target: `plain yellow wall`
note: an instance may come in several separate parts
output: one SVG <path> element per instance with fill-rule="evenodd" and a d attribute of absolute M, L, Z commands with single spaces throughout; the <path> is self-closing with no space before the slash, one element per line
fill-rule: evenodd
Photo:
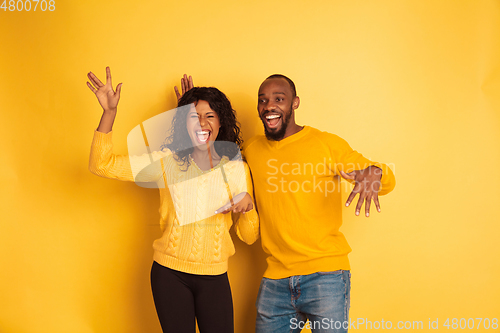
<path fill-rule="evenodd" d="M 351 320 L 422 321 L 427 329 L 429 320 L 439 319 L 440 331 L 446 318 L 500 318 L 499 212 L 500 116 L 500 0 L 399 0 L 277 1 L 57 1 L 54 12 L 15 12 L 0 10 L 0 148 L 0 231 L 0 333 L 160 332 L 149 286 L 153 239 L 160 237 L 157 191 L 93 176 L 87 169 L 90 142 L 101 113 L 96 100 L 85 84 L 88 70 L 103 78 L 105 65 L 112 68 L 114 84 L 124 82 L 114 134 L 116 153 L 127 153 L 126 134 L 139 123 L 175 106 L 174 86 L 185 72 L 194 76 L 195 84 L 217 86 L 229 96 L 242 124 L 244 140 L 263 131 L 256 114 L 256 95 L 259 84 L 268 75 L 281 72 L 295 80 L 301 101 L 296 121 L 340 135 L 365 156 L 391 165 L 398 181 L 395 191 L 381 200 L 382 212 L 367 218 L 354 216 L 353 208 L 345 209 L 343 230 L 351 245 L 352 285 Z M 253 332 L 256 294 L 265 265 L 260 242 L 249 247 L 236 239 L 237 254 L 231 258 L 229 271 L 235 305 L 236 333 Z M 362 325 L 356 331 L 368 331 Z"/>

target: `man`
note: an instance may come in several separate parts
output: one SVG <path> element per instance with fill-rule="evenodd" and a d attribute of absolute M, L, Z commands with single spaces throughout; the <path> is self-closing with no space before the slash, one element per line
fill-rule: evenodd
<path fill-rule="evenodd" d="M 261 222 L 261 234 L 263 250 L 269 255 L 267 259 L 268 267 L 262 279 L 256 304 L 257 308 L 256 332 L 262 333 L 279 332 L 300 332 L 303 327 L 309 327 L 314 332 L 346 332 L 348 327 L 348 317 L 350 294 L 350 269 L 347 255 L 351 250 L 339 228 L 342 222 L 341 192 L 339 175 L 356 184 L 346 203 L 347 207 L 358 193 L 359 197 L 355 212 L 358 216 L 365 202 L 365 215 L 369 216 L 372 199 L 378 211 L 381 211 L 377 195 L 389 193 L 394 187 L 395 180 L 391 170 L 384 165 L 371 162 L 350 148 L 346 142 L 337 136 L 306 126 L 299 126 L 295 121 L 295 110 L 299 107 L 300 101 L 293 82 L 283 75 L 272 75 L 261 84 L 258 94 L 258 114 L 264 125 L 265 135 L 252 138 L 244 145 L 243 152 L 252 172 L 256 203 Z"/>
<path fill-rule="evenodd" d="M 339 175 L 356 185 L 347 200 L 346 207 L 360 194 L 354 213 L 359 216 L 363 203 L 365 216 L 369 217 L 372 199 L 376 208 L 380 212 L 378 196 L 389 193 L 396 185 L 392 171 L 385 165 L 371 162 L 355 151 L 341 137 L 306 126 L 299 126 L 295 121 L 295 111 L 301 103 L 292 80 L 282 75 L 271 75 L 261 84 L 258 94 L 258 114 L 264 125 L 265 136 L 257 136 L 244 143 L 243 153 L 249 165 L 253 177 L 256 206 L 260 217 L 262 246 L 266 253 L 268 266 L 261 283 L 256 303 L 257 309 L 256 333 L 300 332 L 302 328 L 308 327 L 314 332 L 347 332 L 350 297 L 350 268 L 347 255 L 351 250 L 344 236 L 339 230 L 342 223 L 342 207 Z M 183 91 L 193 85 L 185 75 L 183 85 Z"/>

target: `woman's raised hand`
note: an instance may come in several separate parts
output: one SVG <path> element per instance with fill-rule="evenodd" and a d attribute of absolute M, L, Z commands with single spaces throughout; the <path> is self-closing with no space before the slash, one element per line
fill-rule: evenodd
<path fill-rule="evenodd" d="M 95 94 L 98 100 L 104 111 L 116 111 L 120 95 L 122 83 L 118 84 L 115 91 L 113 90 L 110 69 L 109 67 L 106 67 L 106 84 L 103 84 L 91 71 L 87 75 L 90 81 L 91 82 L 87 82 L 87 85 L 91 91 Z"/>

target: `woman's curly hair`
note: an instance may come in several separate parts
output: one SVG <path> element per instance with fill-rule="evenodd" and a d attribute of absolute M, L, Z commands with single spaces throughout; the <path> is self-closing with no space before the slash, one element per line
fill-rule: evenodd
<path fill-rule="evenodd" d="M 217 113 L 220 123 L 220 127 L 218 135 L 214 144 L 214 148 L 219 156 L 227 156 L 230 160 L 240 153 L 240 146 L 242 143 L 240 125 L 236 119 L 236 113 L 226 95 L 216 88 L 212 87 L 194 87 L 186 92 L 178 102 L 178 106 L 169 135 L 161 148 L 168 148 L 174 153 L 174 157 L 181 166 L 185 167 L 185 171 L 189 168 L 190 164 L 189 156 L 194 150 L 191 140 L 187 131 L 187 115 L 190 109 L 181 107 L 194 103 L 196 105 L 198 101 L 202 100 L 208 102 L 211 109 Z M 227 144 L 228 141 L 235 144 Z"/>

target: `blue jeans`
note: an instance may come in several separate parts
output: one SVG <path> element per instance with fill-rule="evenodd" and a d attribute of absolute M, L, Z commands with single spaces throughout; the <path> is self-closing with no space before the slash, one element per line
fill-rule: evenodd
<path fill-rule="evenodd" d="M 312 332 L 317 333 L 333 332 L 338 333 L 347 332 L 349 321 L 348 315 L 350 304 L 350 271 L 339 270 L 328 272 L 319 272 L 312 274 L 295 276 L 275 280 L 266 278 L 262 279 L 256 303 L 257 310 L 256 333 L 298 333 L 304 328 L 310 328 Z"/>

